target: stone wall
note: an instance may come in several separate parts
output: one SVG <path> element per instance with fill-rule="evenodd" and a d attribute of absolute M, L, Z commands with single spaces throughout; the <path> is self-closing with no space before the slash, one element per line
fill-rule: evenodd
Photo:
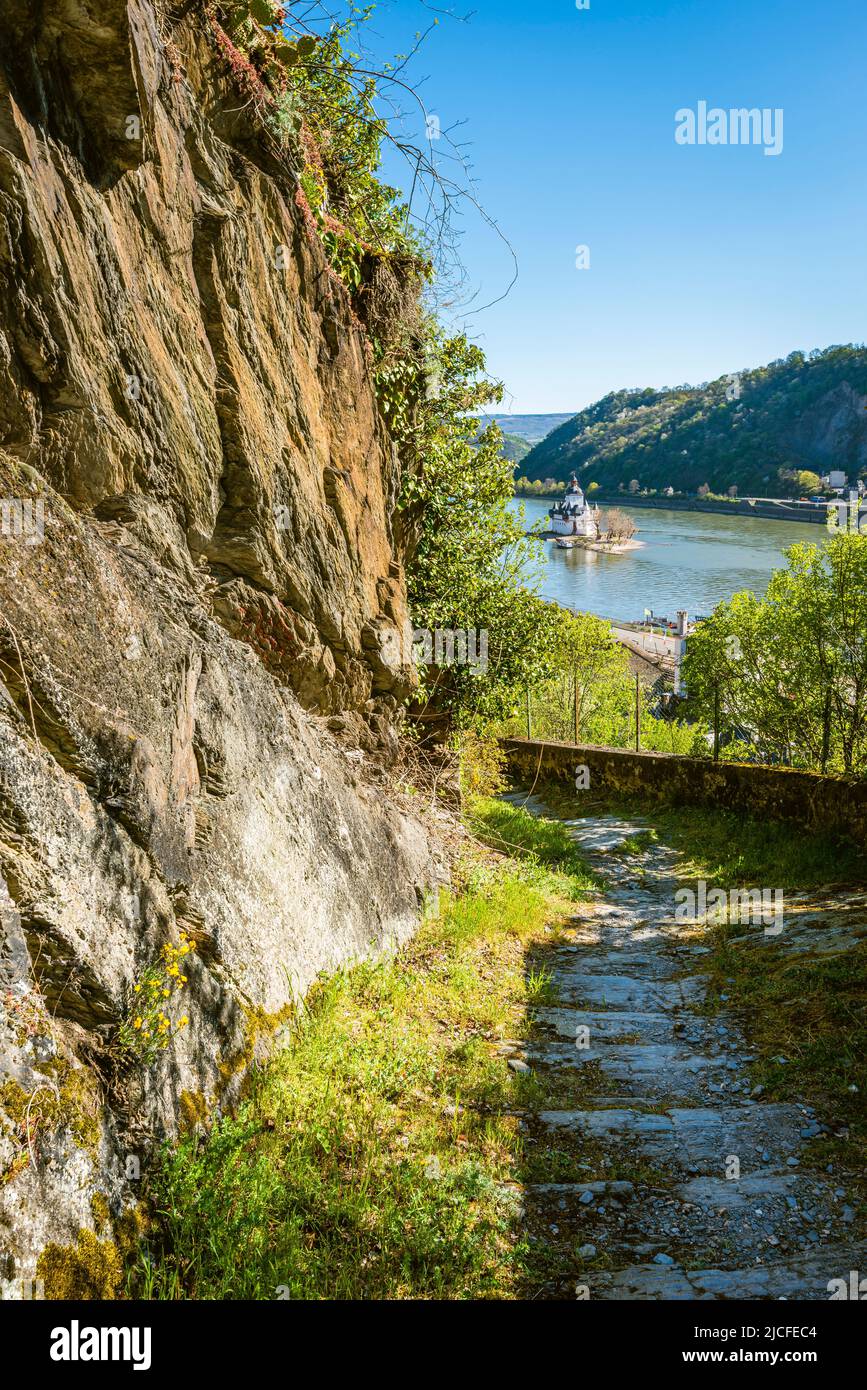
<path fill-rule="evenodd" d="M 511 769 L 527 785 L 553 780 L 575 786 L 576 768 L 581 764 L 589 768 L 589 790 L 575 795 L 614 794 L 676 805 L 704 805 L 739 812 L 745 815 L 790 821 L 808 829 L 848 837 L 867 848 L 867 783 L 828 777 L 805 771 L 701 760 L 664 754 L 526 740 L 512 739 L 503 741 Z"/>
<path fill-rule="evenodd" d="M 733 517 L 742 516 L 782 521 L 794 521 L 827 526 L 827 510 L 825 506 L 812 507 L 792 502 L 770 500 L 751 502 L 744 498 L 725 501 L 710 499 L 666 497 L 641 497 L 626 493 L 601 491 L 592 499 L 603 506 L 625 506 L 637 508 L 694 512 L 717 513 Z"/>

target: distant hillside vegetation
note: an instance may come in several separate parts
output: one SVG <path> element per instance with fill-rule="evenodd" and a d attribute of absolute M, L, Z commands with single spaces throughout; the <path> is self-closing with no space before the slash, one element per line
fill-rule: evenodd
<path fill-rule="evenodd" d="M 864 345 L 849 345 L 802 353 L 696 387 L 624 390 L 610 394 L 566 422 L 535 446 L 521 463 L 521 473 L 530 479 L 566 479 L 576 470 L 585 486 L 594 481 L 608 491 L 636 479 L 641 487 L 694 492 L 705 483 L 716 494 L 735 486 L 741 495 L 793 495 L 800 490 L 794 474 L 803 469 L 821 473 L 839 467 L 851 478 L 867 473 L 867 350 Z"/>
<path fill-rule="evenodd" d="M 503 445 L 500 452 L 507 459 L 516 464 L 521 462 L 529 453 L 532 446 L 517 434 L 503 433 Z"/>
<path fill-rule="evenodd" d="M 504 415 L 483 415 L 480 419 L 480 432 L 495 422 L 503 434 L 502 456 L 515 464 L 521 463 L 529 453 L 533 445 L 544 439 L 553 429 L 574 418 L 570 413 L 561 414 Z"/>
<path fill-rule="evenodd" d="M 531 446 L 541 441 L 555 429 L 575 417 L 570 411 L 556 414 L 508 414 L 484 415 L 480 421 L 483 428 L 492 423 L 497 423 L 507 438 L 512 437 L 520 439 Z"/>

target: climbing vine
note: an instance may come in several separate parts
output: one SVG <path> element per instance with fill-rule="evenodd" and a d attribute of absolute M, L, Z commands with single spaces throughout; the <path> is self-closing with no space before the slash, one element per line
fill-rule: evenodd
<path fill-rule="evenodd" d="M 218 44 L 240 85 L 247 91 L 266 131 L 298 160 L 300 198 L 316 226 L 332 267 L 354 295 L 360 292 L 377 258 L 400 267 L 407 277 L 420 283 L 431 274 L 430 256 L 410 224 L 408 210 L 399 192 L 380 178 L 383 142 L 389 129 L 376 110 L 377 76 L 361 72 L 359 55 L 347 46 L 351 35 L 373 9 L 350 6 L 346 21 L 332 23 L 325 34 L 302 32 L 290 9 L 269 0 L 241 0 L 234 5 L 211 5 L 208 16 Z"/>

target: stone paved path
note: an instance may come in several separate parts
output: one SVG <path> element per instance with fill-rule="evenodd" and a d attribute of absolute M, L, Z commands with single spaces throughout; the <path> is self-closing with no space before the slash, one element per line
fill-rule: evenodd
<path fill-rule="evenodd" d="M 645 828 L 640 821 L 600 816 L 565 823 L 609 886 L 601 900 L 576 919 L 554 959 L 557 1006 L 537 1009 L 534 1044 L 503 1045 L 514 1066 L 525 1062 L 556 1091 L 581 1095 L 580 1108 L 551 1108 L 524 1118 L 528 1176 L 524 1189 L 525 1217 L 537 1247 L 547 1255 L 552 1277 L 530 1292 L 539 1297 L 574 1297 L 582 1284 L 592 1299 L 829 1299 L 828 1281 L 867 1273 L 867 1234 L 858 1215 L 858 1198 L 841 1172 L 811 1168 L 804 1149 L 834 1118 L 817 1116 L 807 1104 L 766 1103 L 750 1096 L 748 1044 L 731 1016 L 699 1016 L 692 1007 L 705 997 L 705 978 L 698 972 L 708 947 L 674 920 L 677 852 L 658 844 L 632 852 L 623 844 Z M 531 811 L 551 815 L 539 800 L 519 794 L 507 798 Z M 741 1166 L 737 1181 L 725 1176 L 734 1158 Z"/>

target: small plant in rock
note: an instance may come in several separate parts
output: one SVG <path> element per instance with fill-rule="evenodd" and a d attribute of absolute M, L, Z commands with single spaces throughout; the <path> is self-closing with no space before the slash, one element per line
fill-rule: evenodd
<path fill-rule="evenodd" d="M 184 960 L 196 947 L 182 930 L 179 947 L 167 942 L 162 948 L 160 955 L 144 972 L 133 988 L 131 1006 L 118 1032 L 118 1043 L 124 1052 L 134 1055 L 146 1065 L 152 1064 L 173 1038 L 188 1025 L 189 1019 L 186 1013 L 174 1022 L 171 1017 L 172 1003 L 189 981 L 183 971 Z"/>
<path fill-rule="evenodd" d="M 533 965 L 526 974 L 525 983 L 527 999 L 531 1004 L 542 1005 L 552 1005 L 558 1003 L 558 995 L 554 982 L 553 972 L 546 967 Z"/>

